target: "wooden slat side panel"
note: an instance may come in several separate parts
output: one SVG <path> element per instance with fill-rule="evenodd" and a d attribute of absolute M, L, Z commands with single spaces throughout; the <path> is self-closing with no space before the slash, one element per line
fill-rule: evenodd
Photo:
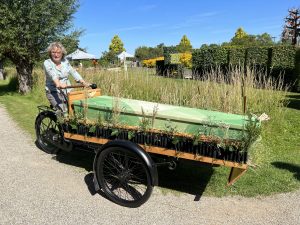
<path fill-rule="evenodd" d="M 148 152 L 164 155 L 176 157 L 180 158 L 185 159 L 191 160 L 198 161 L 211 164 L 227 166 L 227 167 L 246 168 L 249 166 L 246 164 L 242 164 L 234 162 L 222 160 L 204 156 L 197 155 L 190 153 L 181 152 L 170 149 L 163 148 L 151 146 L 148 146 L 140 145 Z"/>
<path fill-rule="evenodd" d="M 74 134 L 70 133 L 64 133 L 64 137 L 68 139 L 70 139 L 86 142 L 90 142 L 100 144 L 104 144 L 108 142 L 109 141 L 111 140 L 108 139 L 92 137 L 87 137 L 83 135 Z"/>
<path fill-rule="evenodd" d="M 231 167 L 238 168 L 245 170 L 249 167 L 248 166 L 247 164 L 242 164 L 234 162 L 217 159 L 209 157 L 202 156 L 198 156 L 194 154 L 182 152 L 180 152 L 170 149 L 158 147 L 150 146 L 143 145 L 139 144 L 145 151 L 152 153 L 169 156 L 176 157 L 184 159 L 192 160 L 217 165 L 222 165 L 227 167 Z M 74 134 L 68 133 L 64 133 L 65 138 L 70 139 L 79 140 L 79 141 L 96 143 L 100 144 L 104 144 L 112 140 L 101 138 L 91 137 L 87 137 L 83 135 Z"/>
<path fill-rule="evenodd" d="M 97 97 L 98 96 L 101 94 L 100 89 L 89 89 L 87 90 L 73 91 L 72 91 L 69 93 L 67 94 L 70 96 L 74 96 L 83 94 L 84 95 L 86 93 L 98 93 Z"/>

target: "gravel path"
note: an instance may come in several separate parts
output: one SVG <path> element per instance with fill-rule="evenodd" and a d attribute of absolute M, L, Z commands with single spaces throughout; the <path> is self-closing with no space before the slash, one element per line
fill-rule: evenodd
<path fill-rule="evenodd" d="M 52 156 L 40 151 L 35 145 L 32 139 L 17 126 L 10 118 L 4 108 L 0 107 L 0 182 L 0 225 L 13 224 L 73 224 L 156 224 L 206 224 L 210 225 L 227 224 L 258 225 L 265 224 L 280 225 L 284 224 L 293 225 L 300 224 L 300 191 L 268 197 L 251 198 L 233 197 L 216 198 L 212 197 L 201 197 L 200 201 L 193 201 L 195 196 L 187 194 L 176 195 L 172 194 L 162 195 L 157 187 L 147 203 L 136 209 L 131 209 L 119 206 L 109 201 L 98 194 L 92 195 L 85 181 L 89 178 L 89 172 L 81 168 L 64 163 L 61 163 Z"/>

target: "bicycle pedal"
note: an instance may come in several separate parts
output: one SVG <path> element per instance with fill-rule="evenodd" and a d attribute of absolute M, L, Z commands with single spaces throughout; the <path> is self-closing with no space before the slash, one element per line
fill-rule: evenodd
<path fill-rule="evenodd" d="M 52 136 L 52 140 L 54 141 L 58 141 L 59 137 L 58 134 L 56 134 Z"/>

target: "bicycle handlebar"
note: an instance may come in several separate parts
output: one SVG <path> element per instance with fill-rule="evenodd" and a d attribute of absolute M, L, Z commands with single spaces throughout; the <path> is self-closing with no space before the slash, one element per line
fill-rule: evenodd
<path fill-rule="evenodd" d="M 76 88 L 83 88 L 87 86 L 83 85 L 69 85 L 71 86 L 67 86 L 64 88 L 59 88 L 61 89 Z M 93 89 L 96 89 L 97 88 L 97 84 L 93 83 L 94 84 L 90 84 L 89 87 Z"/>

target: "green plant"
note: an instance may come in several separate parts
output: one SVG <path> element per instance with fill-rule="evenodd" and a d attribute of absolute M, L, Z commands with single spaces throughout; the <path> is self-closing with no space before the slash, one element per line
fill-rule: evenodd
<path fill-rule="evenodd" d="M 119 125 L 121 109 L 120 106 L 120 102 L 118 97 L 116 97 L 115 99 L 114 97 L 113 104 L 111 118 L 112 119 L 108 122 L 112 124 L 111 125 L 115 127 Z"/>
<path fill-rule="evenodd" d="M 92 124 L 89 126 L 89 132 L 91 133 L 95 133 L 96 131 L 96 126 Z"/>
<path fill-rule="evenodd" d="M 66 118 L 64 118 L 64 123 L 65 123 L 71 126 L 73 130 L 74 129 L 77 129 L 78 124 L 79 124 L 83 121 L 84 117 L 84 114 L 80 111 L 76 112 L 75 112 L 71 115 L 70 115 Z"/>
<path fill-rule="evenodd" d="M 88 92 L 86 88 L 84 88 L 84 99 L 82 101 L 83 107 L 83 111 L 82 111 L 84 123 L 88 122 L 87 121 L 88 111 Z"/>
<path fill-rule="evenodd" d="M 230 151 L 234 151 L 233 150 L 231 147 L 233 146 L 228 146 L 228 143 L 227 145 L 226 140 L 228 140 L 228 134 L 230 126 L 226 124 L 221 124 L 221 122 L 219 125 L 219 129 L 223 131 L 223 137 L 221 137 L 219 138 L 220 142 L 216 145 L 218 145 L 218 147 L 224 148 L 228 147 Z"/>
<path fill-rule="evenodd" d="M 165 124 L 165 129 L 164 129 L 167 135 L 171 137 L 177 132 L 177 126 L 173 124 L 171 120 L 168 119 L 166 123 Z"/>
<path fill-rule="evenodd" d="M 117 137 L 118 136 L 120 131 L 119 130 L 119 129 L 114 128 L 113 130 L 112 128 L 111 136 L 116 136 Z"/>
<path fill-rule="evenodd" d="M 181 140 L 182 142 L 182 139 L 180 137 L 176 136 L 172 136 L 172 144 L 176 146 Z"/>
<path fill-rule="evenodd" d="M 96 121 L 96 125 L 101 127 L 102 126 L 104 125 L 104 120 L 102 115 L 100 111 L 99 110 L 98 116 Z"/>
<path fill-rule="evenodd" d="M 159 107 L 158 109 L 158 104 L 156 104 L 153 109 L 151 120 L 151 125 L 153 129 L 154 125 L 155 119 L 157 115 L 157 114 Z"/>
<path fill-rule="evenodd" d="M 261 126 L 259 120 L 255 117 L 254 117 L 250 114 L 248 114 L 248 121 L 245 125 L 245 130 L 243 134 L 242 144 L 243 148 L 244 151 L 248 151 L 251 145 L 258 139 L 261 134 Z"/>
<path fill-rule="evenodd" d="M 146 132 L 150 129 L 151 123 L 150 119 L 146 117 L 148 116 L 145 113 L 143 108 L 141 108 L 142 113 L 142 117 L 139 123 L 139 128 L 142 132 Z"/>
<path fill-rule="evenodd" d="M 137 132 L 131 130 L 129 131 L 128 132 L 128 140 L 130 140 L 134 138 L 135 137 L 135 133 Z"/>
<path fill-rule="evenodd" d="M 200 127 L 197 132 L 193 135 L 192 139 L 194 147 L 195 146 L 196 146 L 200 143 L 200 139 L 201 135 L 205 134 L 203 133 L 205 132 L 201 131 Z M 205 124 L 205 129 L 207 127 Z"/>

